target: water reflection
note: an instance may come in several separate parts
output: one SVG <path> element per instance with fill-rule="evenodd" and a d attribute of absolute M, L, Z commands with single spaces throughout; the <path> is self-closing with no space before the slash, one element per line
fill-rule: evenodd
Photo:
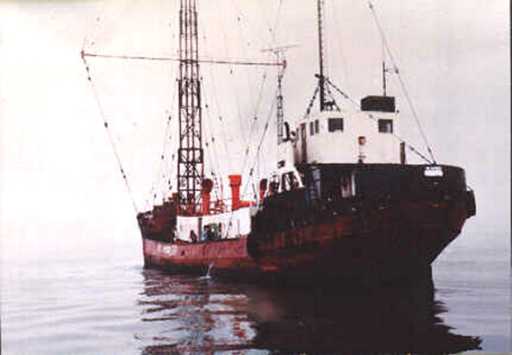
<path fill-rule="evenodd" d="M 143 345 L 143 354 L 170 352 L 192 352 L 207 353 L 227 351 L 241 353 L 248 349 L 263 349 L 282 352 L 393 353 L 427 352 L 432 353 L 450 353 L 468 350 L 479 349 L 480 338 L 454 335 L 438 316 L 444 310 L 442 304 L 434 300 L 433 286 L 431 277 L 410 286 L 356 289 L 343 285 L 287 288 L 274 286 L 259 286 L 228 283 L 213 279 L 206 280 L 188 276 L 167 275 L 158 271 L 147 270 L 143 271 L 144 287 L 139 299 L 142 320 L 148 325 L 145 332 L 134 335 Z"/>

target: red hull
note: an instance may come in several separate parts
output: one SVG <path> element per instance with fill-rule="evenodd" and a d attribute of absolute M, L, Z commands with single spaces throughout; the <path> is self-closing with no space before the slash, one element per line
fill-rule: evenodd
<path fill-rule="evenodd" d="M 428 267 L 441 251 L 459 234 L 468 215 L 465 201 L 446 203 L 404 203 L 398 206 L 378 209 L 361 214 L 332 217 L 329 221 L 307 226 L 298 226 L 288 231 L 259 238 L 248 236 L 237 239 L 198 243 L 172 244 L 143 238 L 145 265 L 149 267 L 159 267 L 171 272 L 192 271 L 203 273 L 213 264 L 213 274 L 228 274 L 245 277 L 250 274 L 292 277 L 339 277 L 358 278 L 362 276 L 400 276 L 404 271 L 408 272 Z"/>
<path fill-rule="evenodd" d="M 143 238 L 144 258 L 146 266 L 156 266 L 163 267 L 171 271 L 180 271 L 184 269 L 207 270 L 211 263 L 215 269 L 226 270 L 255 270 L 257 266 L 256 262 L 250 256 L 247 250 L 247 237 L 243 237 L 238 239 L 224 240 L 220 241 L 182 244 L 177 243 L 173 244 Z"/>

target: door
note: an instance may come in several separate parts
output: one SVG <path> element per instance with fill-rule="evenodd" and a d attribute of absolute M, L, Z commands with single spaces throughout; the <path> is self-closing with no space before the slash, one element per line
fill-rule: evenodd
<path fill-rule="evenodd" d="M 303 123 L 301 125 L 301 162 L 303 163 L 307 163 L 307 134 L 306 125 L 307 124 Z"/>

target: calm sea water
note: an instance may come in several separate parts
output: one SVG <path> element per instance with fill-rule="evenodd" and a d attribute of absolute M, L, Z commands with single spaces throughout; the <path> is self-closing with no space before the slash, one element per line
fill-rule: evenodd
<path fill-rule="evenodd" d="M 480 349 L 490 352 L 510 352 L 510 267 L 507 244 L 492 243 L 469 246 L 463 243 L 453 243 L 433 266 L 433 284 L 427 279 L 414 285 L 356 290 L 346 285 L 304 287 L 255 286 L 190 276 L 174 276 L 142 268 L 140 255 L 105 259 L 51 260 L 2 264 L 1 302 L 2 354 L 122 354 L 207 353 L 263 354 L 274 353 L 403 353 L 410 352 L 451 353 Z"/>

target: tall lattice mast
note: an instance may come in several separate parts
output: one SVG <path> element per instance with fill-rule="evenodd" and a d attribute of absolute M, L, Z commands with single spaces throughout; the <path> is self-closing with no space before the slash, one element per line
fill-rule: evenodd
<path fill-rule="evenodd" d="M 202 143 L 201 100 L 198 54 L 198 28 L 196 0 L 180 0 L 180 29 L 179 52 L 179 63 L 180 70 L 178 82 L 179 108 L 179 131 L 178 170 L 178 192 L 179 214 L 192 215 L 200 212 L 201 187 L 204 177 L 204 157 Z"/>

